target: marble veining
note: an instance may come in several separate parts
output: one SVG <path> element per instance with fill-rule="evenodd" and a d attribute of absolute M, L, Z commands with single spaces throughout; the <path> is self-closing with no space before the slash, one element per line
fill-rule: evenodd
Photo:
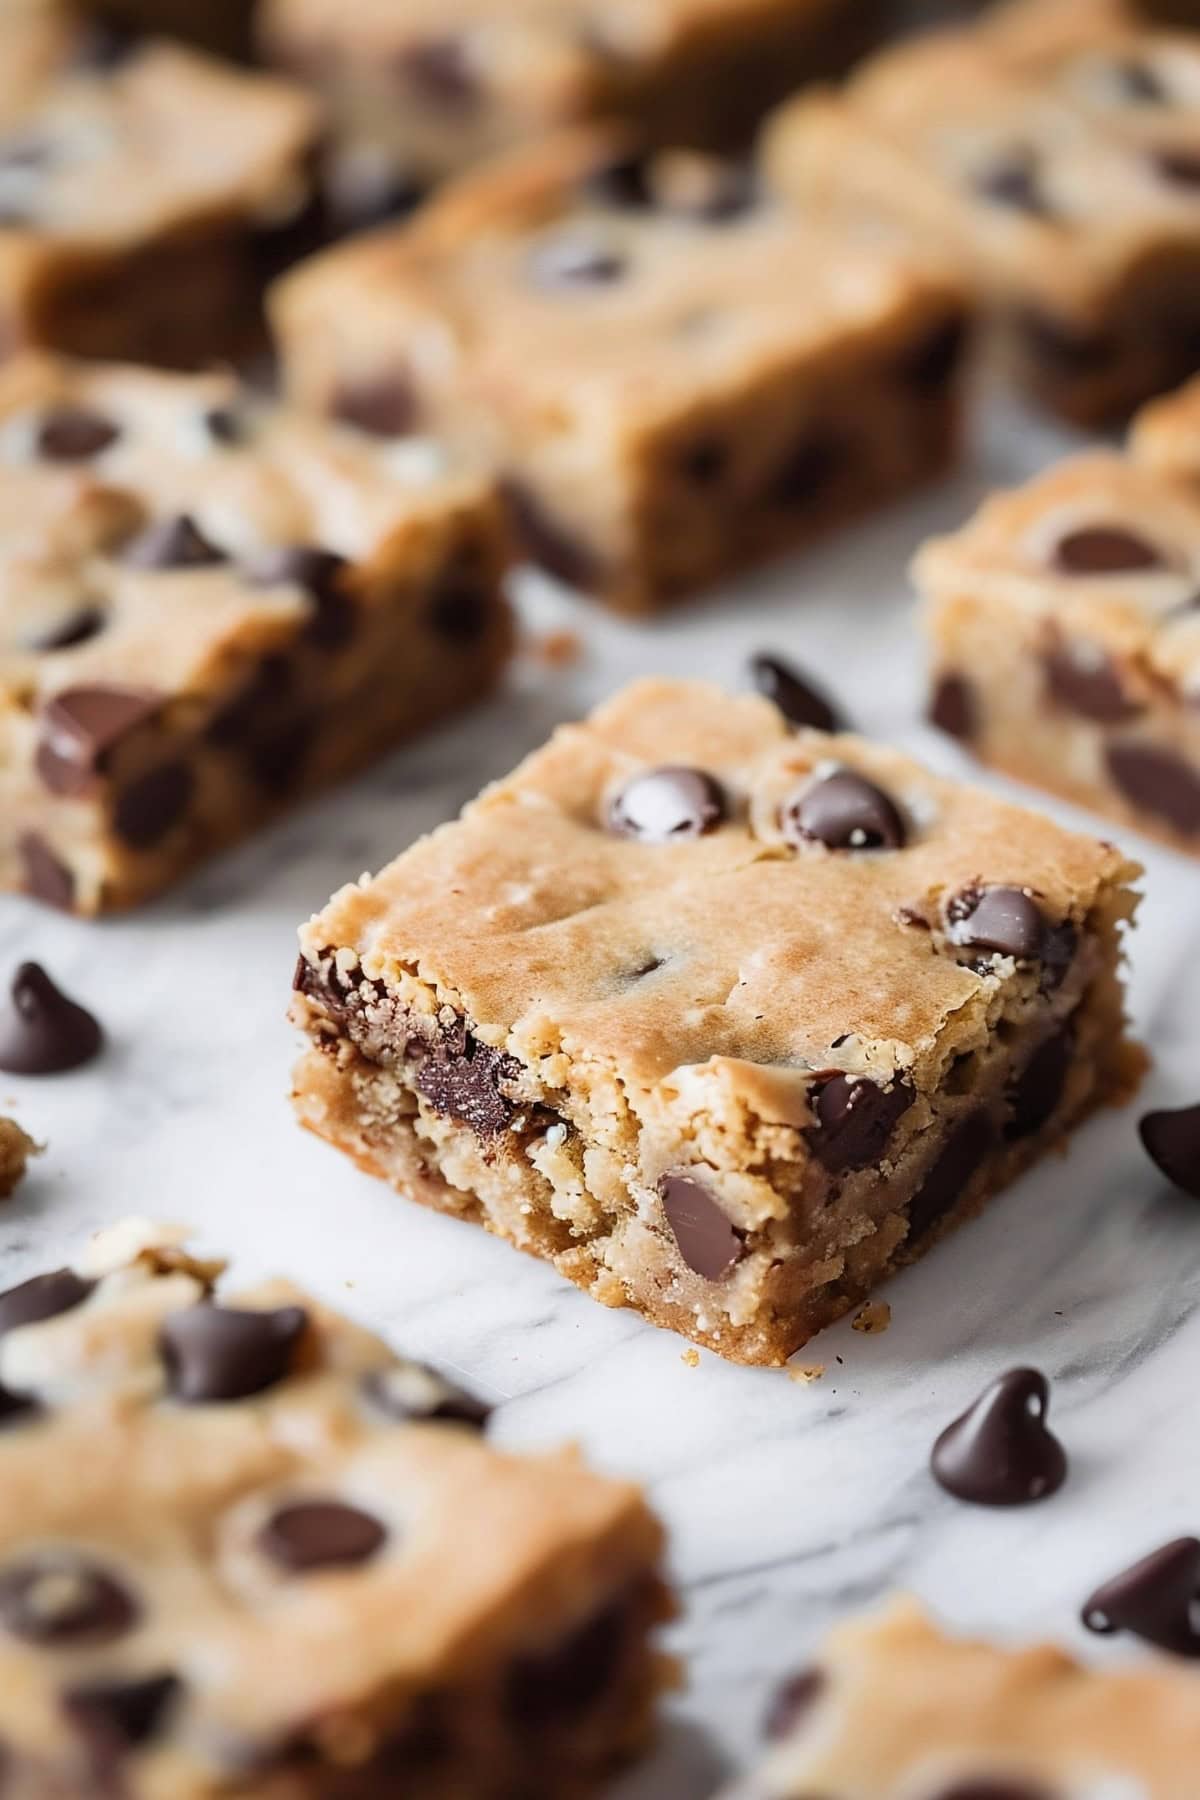
<path fill-rule="evenodd" d="M 966 473 L 932 493 L 724 596 L 652 625 L 625 625 L 531 580 L 521 598 L 532 626 L 577 629 L 585 655 L 564 671 L 526 659 L 504 695 L 470 721 L 419 743 L 200 874 L 180 893 L 135 918 L 91 926 L 0 899 L 0 973 L 33 956 L 100 1014 L 111 1036 L 107 1055 L 90 1069 L 46 1081 L 0 1076 L 0 1103 L 50 1146 L 32 1178 L 0 1215 L 0 1283 L 60 1262 L 86 1233 L 130 1211 L 193 1222 L 204 1246 L 228 1251 L 245 1277 L 281 1269 L 500 1402 L 498 1437 L 517 1446 L 578 1440 L 598 1463 L 643 1478 L 670 1527 L 685 1611 L 671 1639 L 690 1671 L 653 1760 L 621 1786 L 622 1800 L 705 1800 L 726 1770 L 752 1755 L 768 1689 L 806 1656 L 830 1620 L 897 1584 L 916 1591 L 953 1625 L 1012 1637 L 1045 1632 L 1097 1658 L 1137 1654 L 1086 1636 L 1077 1609 L 1094 1584 L 1171 1535 L 1200 1530 L 1200 1434 L 1196 1430 L 1195 1372 L 1200 1351 L 1200 1208 L 1166 1190 L 1136 1143 L 1136 1107 L 1095 1120 L 1067 1156 L 1035 1171 L 981 1220 L 889 1287 L 891 1330 L 869 1338 L 841 1325 L 812 1343 L 798 1360 L 826 1366 L 819 1381 L 726 1366 L 705 1352 L 689 1367 L 681 1340 L 590 1302 L 546 1268 L 469 1228 L 410 1207 L 293 1125 L 286 1095 L 295 1039 L 284 1019 L 298 923 L 343 881 L 380 864 L 571 717 L 634 673 L 700 674 L 741 686 L 749 653 L 774 648 L 820 676 L 862 731 L 895 740 L 948 772 L 970 773 L 955 747 L 920 723 L 921 660 L 904 572 L 917 541 L 958 521 L 986 488 L 1030 472 L 1066 447 L 1055 431 L 1005 407 L 989 407 Z M 1019 1361 L 1039 1365 L 1053 1381 L 1053 1420 L 1073 1459 L 1068 1485 L 1048 1504 L 1003 1514 L 965 1507 L 940 1491 L 926 1472 L 932 1438 L 994 1374 Z M 1130 837 L 1148 872 L 1132 972 L 1135 1023 L 1156 1057 L 1144 1100 L 1167 1105 L 1200 1097 L 1200 866 Z M 1047 800 L 1057 817 L 1086 826 L 1085 815 Z"/>

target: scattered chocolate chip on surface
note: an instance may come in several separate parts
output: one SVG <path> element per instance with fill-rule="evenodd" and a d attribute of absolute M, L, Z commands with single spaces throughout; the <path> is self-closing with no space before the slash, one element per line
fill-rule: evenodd
<path fill-rule="evenodd" d="M 1049 1385 L 1043 1375 L 1032 1368 L 1017 1368 L 996 1379 L 964 1414 L 954 1421 L 936 1440 L 931 1457 L 931 1469 L 940 1486 L 956 1497 L 982 1506 L 1019 1506 L 1051 1497 L 1062 1486 L 1067 1474 L 1067 1458 L 1062 1446 L 1048 1428 Z"/>
<path fill-rule="evenodd" d="M 763 1723 L 763 1735 L 770 1741 L 777 1741 L 792 1735 L 810 1713 L 827 1685 L 827 1678 L 819 1667 L 808 1667 L 788 1679 L 777 1689 L 770 1702 Z"/>
<path fill-rule="evenodd" d="M 1161 1173 L 1174 1185 L 1194 1197 L 1200 1198 L 1200 1104 L 1177 1109 L 1163 1109 L 1146 1114 L 1139 1122 L 1139 1134 L 1144 1148 Z"/>
<path fill-rule="evenodd" d="M 757 691 L 773 702 L 792 726 L 835 732 L 843 728 L 843 722 L 835 707 L 809 680 L 781 658 L 765 653 L 759 653 L 752 657 L 750 663 L 751 678 Z"/>
<path fill-rule="evenodd" d="M 229 1308 L 205 1301 L 170 1315 L 162 1327 L 160 1342 L 172 1396 L 189 1404 L 240 1399 L 254 1395 L 282 1380 L 291 1368 L 298 1345 L 308 1326 L 308 1314 L 298 1305 L 267 1311 L 253 1311 Z"/>
<path fill-rule="evenodd" d="M 669 1173 L 659 1178 L 658 1189 L 664 1215 L 682 1259 L 689 1269 L 709 1281 L 719 1281 L 730 1273 L 742 1254 L 743 1238 L 705 1184 L 689 1175 Z"/>
<path fill-rule="evenodd" d="M 727 801 L 719 784 L 707 771 L 679 766 L 665 766 L 644 772 L 627 783 L 612 800 L 608 816 L 610 829 L 618 835 L 656 844 L 698 837 L 716 829 L 727 816 Z"/>
<path fill-rule="evenodd" d="M 1124 1631 L 1170 1653 L 1189 1658 L 1200 1658 L 1200 1538 L 1183 1537 L 1162 1546 L 1097 1588 L 1085 1603 L 1081 1616 L 1086 1628 L 1103 1636 Z"/>
<path fill-rule="evenodd" d="M 894 801 L 884 790 L 850 769 L 840 769 L 807 785 L 785 802 L 781 810 L 781 828 L 786 839 L 797 846 L 817 842 L 834 851 L 891 850 L 903 848 L 907 837 L 905 823 Z"/>
<path fill-rule="evenodd" d="M 70 1071 L 92 1060 L 100 1051 L 103 1033 L 95 1017 L 61 991 L 39 964 L 28 962 L 19 966 L 12 980 L 7 1005 L 0 1009 L 0 1070 L 13 1074 L 42 1075 Z"/>

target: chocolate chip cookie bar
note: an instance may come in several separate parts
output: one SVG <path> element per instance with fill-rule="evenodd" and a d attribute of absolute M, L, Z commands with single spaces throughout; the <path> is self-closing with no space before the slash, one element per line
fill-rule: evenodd
<path fill-rule="evenodd" d="M 253 1795 L 256 1800 L 508 1800 L 538 1770 L 540 1794 L 582 1794 L 644 1740 L 666 1671 L 649 1640 L 670 1607 L 658 1570 L 662 1534 L 636 1487 L 592 1475 L 572 1454 L 513 1457 L 484 1441 L 487 1408 L 428 1368 L 395 1357 L 384 1344 L 286 1283 L 271 1282 L 230 1298 L 214 1289 L 222 1265 L 191 1258 L 171 1231 L 130 1220 L 98 1240 L 77 1266 L 48 1271 L 0 1294 L 0 1475 L 8 1502 L 0 1515 L 0 1704 L 6 1782 L 15 1794 L 66 1800 L 202 1800 Z"/>
<path fill-rule="evenodd" d="M 914 563 L 933 660 L 932 720 L 986 762 L 1192 853 L 1200 851 L 1200 653 L 1200 497 L 1113 453 L 1092 453 L 1069 460 L 1017 491 L 993 497 L 959 533 L 926 544 Z"/>
<path fill-rule="evenodd" d="M 957 286 L 888 256 L 855 252 L 778 203 L 745 167 L 685 153 L 641 154 L 586 133 L 515 158 L 454 185 L 408 228 L 368 237 L 306 265 L 277 288 L 274 311 L 292 394 L 304 403 L 388 435 L 428 425 L 492 449 L 532 554 L 553 572 L 627 612 L 647 612 L 861 513 L 945 467 L 955 448 L 964 310 Z"/>
<path fill-rule="evenodd" d="M 777 1741 L 752 1779 L 728 1792 L 730 1800 L 923 1800 L 1067 1800 L 1076 1795 L 1127 1794 L 1143 1800 L 1192 1800 L 1200 1757 L 1200 1677 L 1165 1659 L 1133 1669 L 1090 1670 L 1050 1644 L 1012 1651 L 983 1642 L 952 1639 L 933 1626 L 913 1601 L 897 1600 L 876 1616 L 855 1621 L 834 1631 L 817 1661 L 780 1690 L 768 1718 L 768 1732 Z"/>
<path fill-rule="evenodd" d="M 0 886 L 87 914 L 131 905 L 159 892 L 197 860 L 249 831 L 298 795 L 342 776 L 392 745 L 484 695 L 496 683 L 511 647 L 511 620 L 500 589 L 509 549 L 505 516 L 490 480 L 457 468 L 430 442 L 387 449 L 358 434 L 258 402 L 229 375 L 189 376 L 31 356 L 0 370 Z"/>
<path fill-rule="evenodd" d="M 514 773 L 371 880 L 344 889 L 302 930 L 294 1015 L 311 1040 L 294 1084 L 301 1122 L 413 1198 L 488 1228 L 542 1258 L 607 1305 L 627 1305 L 733 1360 L 776 1365 L 1055 1145 L 1096 1105 L 1123 1097 L 1141 1066 L 1124 1035 L 1118 940 L 1135 904 L 1127 883 L 1139 871 L 1116 850 L 925 771 L 902 755 L 852 736 L 793 729 L 771 702 L 698 684 L 640 681 L 581 724 L 563 729 Z"/>
<path fill-rule="evenodd" d="M 34 1142 L 14 1120 L 0 1116 L 0 1198 L 7 1198 L 13 1193 L 25 1174 L 29 1159 L 35 1152 L 37 1147 Z"/>
<path fill-rule="evenodd" d="M 163 40 L 128 45 L 120 56 L 85 31 L 64 34 L 58 59 L 45 57 L 47 21 L 35 20 L 32 48 L 20 23 L 12 27 L 18 58 L 0 71 L 0 356 L 28 346 L 182 366 L 246 352 L 261 337 L 261 289 L 312 205 L 312 155 L 319 133 L 319 112 L 313 97 L 275 77 L 244 73 Z M 5 19 L 5 59 L 9 54 L 9 22 Z"/>
<path fill-rule="evenodd" d="M 1182 380 L 1197 367 L 1200 349 L 1200 40 L 1134 26 L 1054 6 L 1018 8 L 1017 24 L 997 9 L 998 25 L 950 32 L 882 56 L 840 95 L 801 100 L 782 112 L 768 131 L 766 163 L 775 181 L 809 207 L 831 208 L 860 227 L 915 246 L 970 278 L 995 321 L 997 339 L 1019 376 L 1050 407 L 1085 426 L 1125 415 L 1145 398 Z"/>

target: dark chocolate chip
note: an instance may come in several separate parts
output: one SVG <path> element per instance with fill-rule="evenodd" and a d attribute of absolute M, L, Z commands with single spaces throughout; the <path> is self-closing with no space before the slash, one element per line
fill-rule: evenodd
<path fill-rule="evenodd" d="M 969 1778 L 931 1796 L 931 1800 L 1059 1800 L 1058 1796 L 1041 1786 L 1033 1786 L 1023 1781 L 1015 1781 L 1005 1778 L 995 1778 L 986 1775 L 980 1778 Z"/>
<path fill-rule="evenodd" d="M 256 1540 L 263 1554 L 281 1567 L 296 1573 L 335 1567 L 357 1566 L 371 1559 L 385 1542 L 389 1533 L 373 1516 L 341 1502 L 328 1500 L 308 1500 L 293 1503 L 276 1511 L 261 1529 Z"/>
<path fill-rule="evenodd" d="M 770 505 L 790 508 L 814 503 L 821 499 L 845 463 L 845 447 L 829 433 L 808 430 L 784 455 L 768 483 L 767 500 Z"/>
<path fill-rule="evenodd" d="M 1168 1652 L 1187 1658 L 1200 1658 L 1200 1539 L 1185 1536 L 1161 1547 L 1097 1588 L 1083 1606 L 1082 1619 L 1087 1628 L 1104 1636 L 1124 1631 Z"/>
<path fill-rule="evenodd" d="M 117 795 L 113 806 L 112 823 L 115 834 L 130 848 L 143 851 L 153 848 L 180 822 L 187 810 L 195 789 L 195 775 L 189 764 L 180 759 L 156 766 L 126 785 Z"/>
<path fill-rule="evenodd" d="M 902 350 L 892 366 L 900 379 L 908 385 L 924 390 L 936 390 L 950 381 L 963 359 L 969 336 L 968 322 L 963 315 L 955 313 L 929 327 Z"/>
<path fill-rule="evenodd" d="M 898 1080 L 888 1089 L 869 1079 L 837 1074 L 824 1081 L 809 1097 L 818 1125 L 808 1134 L 812 1152 L 825 1169 L 836 1174 L 877 1164 L 884 1155 L 896 1124 L 915 1099 L 913 1089 Z"/>
<path fill-rule="evenodd" d="M 776 1692 L 770 1701 L 763 1723 L 763 1735 L 770 1741 L 778 1741 L 791 1736 L 810 1713 L 826 1686 L 826 1677 L 820 1668 L 809 1667 L 789 1678 Z"/>
<path fill-rule="evenodd" d="M 107 625 L 107 614 L 98 606 L 89 604 L 76 607 L 48 631 L 31 641 L 30 648 L 39 653 L 49 653 L 75 647 L 98 635 Z"/>
<path fill-rule="evenodd" d="M 1036 960 L 1042 955 L 1047 923 L 1035 901 L 1022 889 L 997 886 L 964 890 L 949 901 L 946 912 L 949 935 L 955 944 L 982 948 L 1019 960 Z"/>
<path fill-rule="evenodd" d="M 455 37 L 445 36 L 410 46 L 397 57 L 395 65 L 413 90 L 438 109 L 461 113 L 475 106 L 481 97 L 480 84 L 466 45 Z"/>
<path fill-rule="evenodd" d="M 547 239 L 536 247 L 530 257 L 530 270 L 539 285 L 550 288 L 603 286 L 620 280 L 626 272 L 627 261 L 622 253 L 594 236 L 576 230 Z"/>
<path fill-rule="evenodd" d="M 744 1236 L 732 1224 L 707 1186 L 690 1176 L 675 1172 L 662 1176 L 656 1185 L 665 1216 L 683 1262 L 693 1271 L 709 1281 L 721 1281 L 732 1269 L 742 1255 Z"/>
<path fill-rule="evenodd" d="M 299 1305 L 266 1311 L 227 1308 L 205 1301 L 170 1315 L 161 1327 L 160 1346 L 172 1395 L 185 1403 L 232 1400 L 251 1396 L 276 1384 L 290 1372 L 298 1346 L 308 1326 L 308 1315 Z"/>
<path fill-rule="evenodd" d="M 337 387 L 329 409 L 335 418 L 372 436 L 386 439 L 407 436 L 413 432 L 418 422 L 419 408 L 413 385 L 407 375 L 399 371 L 390 371 L 368 380 L 348 381 Z"/>
<path fill-rule="evenodd" d="M 40 421 L 36 438 L 36 450 L 41 457 L 58 462 L 86 461 L 96 456 L 117 441 L 121 434 L 119 426 L 105 416 L 85 407 L 64 404 L 47 412 Z"/>
<path fill-rule="evenodd" d="M 588 172 L 581 183 L 581 190 L 584 195 L 602 204 L 625 209 L 640 210 L 654 205 L 650 160 L 644 154 L 627 153 L 607 158 Z"/>
<path fill-rule="evenodd" d="M 1028 356 L 1054 380 L 1072 380 L 1103 372 L 1111 363 L 1116 351 L 1113 340 L 1105 334 L 1086 331 L 1063 319 L 1032 308 L 1017 309 L 1014 321 L 1016 330 Z"/>
<path fill-rule="evenodd" d="M 23 890 L 37 900 L 67 912 L 73 911 L 75 896 L 75 881 L 73 873 L 57 856 L 40 834 L 26 831 L 19 839 L 18 848 L 21 864 Z"/>
<path fill-rule="evenodd" d="M 1110 743 L 1105 752 L 1106 765 L 1114 784 L 1129 801 L 1156 820 L 1165 821 L 1180 833 L 1193 835 L 1200 831 L 1200 773 L 1177 754 L 1149 743 Z"/>
<path fill-rule="evenodd" d="M 438 636 L 452 643 L 465 644 L 477 642 L 486 632 L 492 613 L 490 596 L 477 584 L 462 576 L 450 577 L 440 584 L 430 600 L 427 615 L 430 628 Z"/>
<path fill-rule="evenodd" d="M 629 1603 L 621 1601 L 584 1624 L 561 1644 L 543 1653 L 520 1658 L 511 1669 L 506 1688 L 508 1710 L 524 1725 L 570 1722 L 603 1696 L 619 1670 L 629 1636 Z"/>
<path fill-rule="evenodd" d="M 25 1326 L 38 1323 L 72 1310 L 88 1299 L 96 1285 L 95 1281 L 83 1278 L 70 1269 L 65 1267 L 29 1279 L 0 1293 L 0 1335 Z"/>
<path fill-rule="evenodd" d="M 155 521 L 135 536 L 124 548 L 123 560 L 130 566 L 146 570 L 169 571 L 217 566 L 227 560 L 225 553 L 206 539 L 189 515 L 181 514 Z"/>
<path fill-rule="evenodd" d="M 849 769 L 841 769 L 802 788 L 782 805 L 780 826 L 787 841 L 798 846 L 817 842 L 834 851 L 898 849 L 905 845 L 906 833 L 903 819 L 889 795 L 869 780 Z"/>
<path fill-rule="evenodd" d="M 246 750 L 246 759 L 251 773 L 259 784 L 269 792 L 276 795 L 285 794 L 300 781 L 315 743 L 319 727 L 318 714 L 302 711 L 296 716 L 257 734 Z"/>
<path fill-rule="evenodd" d="M 757 691 L 773 702 L 792 726 L 832 732 L 841 730 L 843 723 L 836 709 L 829 700 L 792 666 L 776 656 L 760 653 L 750 659 L 751 678 Z"/>
<path fill-rule="evenodd" d="M 1146 1152 L 1168 1181 L 1194 1197 L 1200 1198 L 1200 1104 L 1173 1110 L 1160 1110 L 1146 1114 L 1139 1122 L 1139 1135 Z"/>
<path fill-rule="evenodd" d="M 1040 1371 L 1018 1367 L 995 1380 L 972 1406 L 937 1437 L 931 1456 L 931 1469 L 940 1486 L 959 1499 L 990 1506 L 1022 1505 L 1048 1498 L 1060 1489 L 1067 1475 L 1067 1458 L 1061 1445 L 1048 1428 L 1049 1385 Z"/>
<path fill-rule="evenodd" d="M 245 416 L 235 407 L 212 407 L 203 414 L 203 426 L 208 436 L 214 443 L 227 448 L 238 447 L 246 441 L 247 429 Z"/>
<path fill-rule="evenodd" d="M 83 793 L 92 784 L 108 753 L 161 709 L 162 696 L 149 689 L 122 688 L 97 684 L 64 689 L 47 700 L 40 713 L 40 738 L 35 758 L 40 779 L 51 792 L 68 795 Z"/>
<path fill-rule="evenodd" d="M 494 1137 L 509 1127 L 517 1105 L 501 1091 L 500 1082 L 515 1080 L 521 1073 L 517 1060 L 465 1032 L 460 1047 L 452 1042 L 436 1046 L 423 1059 L 414 1077 L 415 1085 L 436 1112 L 468 1125 L 480 1138 Z"/>
<path fill-rule="evenodd" d="M 1065 644 L 1049 650 L 1043 658 L 1047 689 L 1052 698 L 1066 709 L 1090 720 L 1102 723 L 1118 722 L 1138 713 L 1142 707 L 1125 693 L 1120 674 L 1111 659 L 1096 647 L 1079 644 Z"/>
<path fill-rule="evenodd" d="M 11 982 L 9 1004 L 0 1015 L 0 1068 L 9 1073 L 36 1075 L 64 1072 L 84 1065 L 99 1053 L 103 1035 L 97 1020 L 58 988 L 41 966 L 28 961 L 19 966 Z"/>
<path fill-rule="evenodd" d="M 64 1713 L 97 1762 L 102 1763 L 150 1741 L 160 1732 L 170 1705 L 181 1689 L 180 1679 L 169 1673 L 141 1679 L 87 1683 L 68 1688 L 61 1697 Z"/>
<path fill-rule="evenodd" d="M 313 606 L 313 617 L 306 634 L 313 643 L 329 650 L 342 647 L 354 637 L 358 612 L 343 586 L 347 563 L 342 556 L 316 546 L 292 545 L 277 548 L 263 554 L 251 563 L 247 571 L 249 579 L 257 586 L 295 585 L 307 595 Z"/>
<path fill-rule="evenodd" d="M 1071 1064 L 1073 1041 L 1070 1030 L 1060 1030 L 1050 1037 L 1037 1049 L 1007 1095 L 1009 1112 L 1003 1135 L 1008 1141 L 1016 1141 L 1033 1135 L 1043 1127 L 1053 1114 L 1061 1098 Z"/>
<path fill-rule="evenodd" d="M 608 811 L 608 828 L 617 835 L 655 844 L 698 838 L 716 829 L 728 815 L 724 792 L 714 778 L 702 769 L 669 765 L 647 771 L 628 782 L 611 801 Z"/>
<path fill-rule="evenodd" d="M 974 183 L 975 191 L 983 198 L 995 204 L 1039 218 L 1049 218 L 1052 211 L 1047 197 L 1041 187 L 1038 170 L 1030 158 L 1021 156 L 997 163 L 977 174 Z"/>
<path fill-rule="evenodd" d="M 493 1409 L 474 1395 L 452 1383 L 434 1369 L 414 1362 L 403 1361 L 370 1372 L 363 1378 L 362 1390 L 368 1401 L 390 1419 L 402 1422 L 450 1422 L 481 1430 L 486 1426 Z"/>
<path fill-rule="evenodd" d="M 1043 933 L 1041 952 L 1042 973 L 1041 980 L 1042 990 L 1047 993 L 1055 991 L 1060 987 L 1073 962 L 1078 947 L 1079 932 L 1068 920 L 1056 926 L 1048 926 Z"/>
<path fill-rule="evenodd" d="M 978 704 L 974 686 L 965 676 L 948 670 L 939 676 L 929 703 L 928 716 L 931 723 L 944 732 L 962 741 L 973 740 L 978 733 Z"/>
<path fill-rule="evenodd" d="M 1153 167 L 1163 179 L 1175 185 L 1191 188 L 1200 187 L 1200 154 L 1184 149 L 1165 148 L 1152 154 Z"/>
<path fill-rule="evenodd" d="M 1053 559 L 1057 568 L 1064 573 L 1080 575 L 1102 575 L 1142 571 L 1165 567 L 1165 559 L 1161 551 L 1139 534 L 1123 526 L 1098 524 L 1074 529 L 1063 536 L 1056 545 Z"/>
<path fill-rule="evenodd" d="M 105 1570 L 81 1556 L 65 1551 L 48 1551 L 0 1572 L 0 1625 L 13 1636 L 38 1645 L 53 1646 L 96 1644 L 113 1640 L 131 1630 L 139 1617 L 139 1608 L 130 1593 Z"/>
<path fill-rule="evenodd" d="M 967 1117 L 954 1129 L 941 1152 L 929 1170 L 909 1206 L 909 1227 L 907 1240 L 910 1245 L 917 1245 L 935 1225 L 955 1208 L 975 1174 L 992 1148 L 995 1132 L 990 1116 L 981 1109 Z"/>
<path fill-rule="evenodd" d="M 507 476 L 500 484 L 522 547 L 531 560 L 569 586 L 585 589 L 595 586 L 600 578 L 599 562 L 590 548 L 575 537 L 522 482 Z"/>

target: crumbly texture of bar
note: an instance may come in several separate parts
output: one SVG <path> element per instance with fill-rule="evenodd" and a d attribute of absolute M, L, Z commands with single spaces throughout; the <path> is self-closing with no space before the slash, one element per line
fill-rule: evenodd
<path fill-rule="evenodd" d="M 268 1800 L 515 1800 L 536 1768 L 548 1794 L 581 1795 L 644 1741 L 667 1669 L 649 1636 L 671 1608 L 658 1571 L 662 1533 L 635 1486 L 594 1476 L 572 1453 L 516 1457 L 486 1443 L 486 1406 L 282 1281 L 231 1296 L 213 1288 L 221 1266 L 188 1256 L 173 1231 L 129 1220 L 103 1236 L 78 1263 L 0 1296 L 0 1376 L 6 1428 L 0 1440 L 0 1716 L 7 1782 L 16 1795 L 59 1800 L 215 1800 L 226 1795 Z"/>
<path fill-rule="evenodd" d="M 932 657 L 931 716 L 982 760 L 1195 854 L 1200 850 L 1200 523 L 1200 496 L 1114 453 L 1089 453 L 1060 465 L 1021 489 L 991 498 L 960 532 L 925 545 L 914 565 Z"/>
<path fill-rule="evenodd" d="M 7 1198 L 13 1193 L 25 1174 L 29 1159 L 36 1153 L 37 1145 L 15 1120 L 0 1116 L 0 1198 Z"/>
<path fill-rule="evenodd" d="M 312 205 L 312 162 L 321 124 L 316 102 L 304 91 L 275 77 L 245 73 L 167 41 L 147 40 L 116 59 L 89 54 L 92 40 L 37 15 L 26 23 L 5 21 L 6 65 L 11 31 L 16 57 L 0 74 L 0 354 L 31 347 L 184 366 L 244 353 L 262 339 L 261 286 L 282 264 Z"/>
<path fill-rule="evenodd" d="M 858 514 L 946 466 L 957 440 L 957 369 L 965 328 L 958 288 L 889 257 L 854 251 L 797 220 L 742 168 L 683 153 L 639 155 L 600 135 L 579 133 L 462 180 L 404 230 L 376 235 L 315 260 L 278 288 L 273 309 L 292 393 L 304 404 L 392 431 L 427 423 L 490 449 L 503 472 L 532 553 L 556 573 L 626 611 L 649 611 Z"/>
<path fill-rule="evenodd" d="M 810 208 L 832 208 L 845 221 L 913 246 L 970 277 L 995 320 L 997 340 L 1022 379 L 1052 408 L 1084 425 L 1119 417 L 1196 369 L 1200 337 L 1200 122 L 1193 99 L 1200 81 L 1200 41 L 1106 18 L 1103 9 L 1025 6 L 991 15 L 998 23 L 944 33 L 878 57 L 842 94 L 802 99 L 780 113 L 768 131 L 766 162 L 776 182 Z"/>
<path fill-rule="evenodd" d="M 303 931 L 294 1015 L 312 1039 L 295 1081 L 300 1120 L 410 1196 L 489 1228 L 543 1258 L 607 1305 L 627 1305 L 736 1361 L 778 1363 L 1052 1147 L 1095 1105 L 1124 1095 L 1141 1065 L 1124 1035 L 1117 949 L 1136 869 L 1113 848 L 929 773 L 898 753 L 853 737 L 791 731 L 772 704 L 698 683 L 639 682 L 550 744 L 372 880 L 344 889 Z M 986 949 L 968 919 L 1013 901 L 1030 926 L 1018 955 Z M 841 805 L 866 809 L 840 850 L 827 843 Z"/>
<path fill-rule="evenodd" d="M 163 889 L 195 861 L 246 833 L 285 805 L 489 692 L 511 650 L 512 622 L 501 588 L 509 550 L 507 524 L 491 480 L 460 468 L 432 442 L 385 448 L 358 434 L 260 402 L 228 375 L 191 376 L 30 356 L 0 370 L 0 580 L 0 884 L 87 914 L 136 903 Z"/>
<path fill-rule="evenodd" d="M 1147 1800 L 1192 1800 L 1200 1757 L 1200 1677 L 1165 1658 L 1138 1668 L 1091 1670 L 1050 1644 L 1015 1650 L 943 1634 L 912 1600 L 896 1599 L 879 1613 L 836 1629 L 812 1665 L 782 1691 L 777 1706 L 783 1737 L 751 1778 L 727 1792 L 730 1800 L 907 1800 L 978 1796 L 980 1800 L 1068 1800 L 1068 1795 L 1135 1794 Z"/>

